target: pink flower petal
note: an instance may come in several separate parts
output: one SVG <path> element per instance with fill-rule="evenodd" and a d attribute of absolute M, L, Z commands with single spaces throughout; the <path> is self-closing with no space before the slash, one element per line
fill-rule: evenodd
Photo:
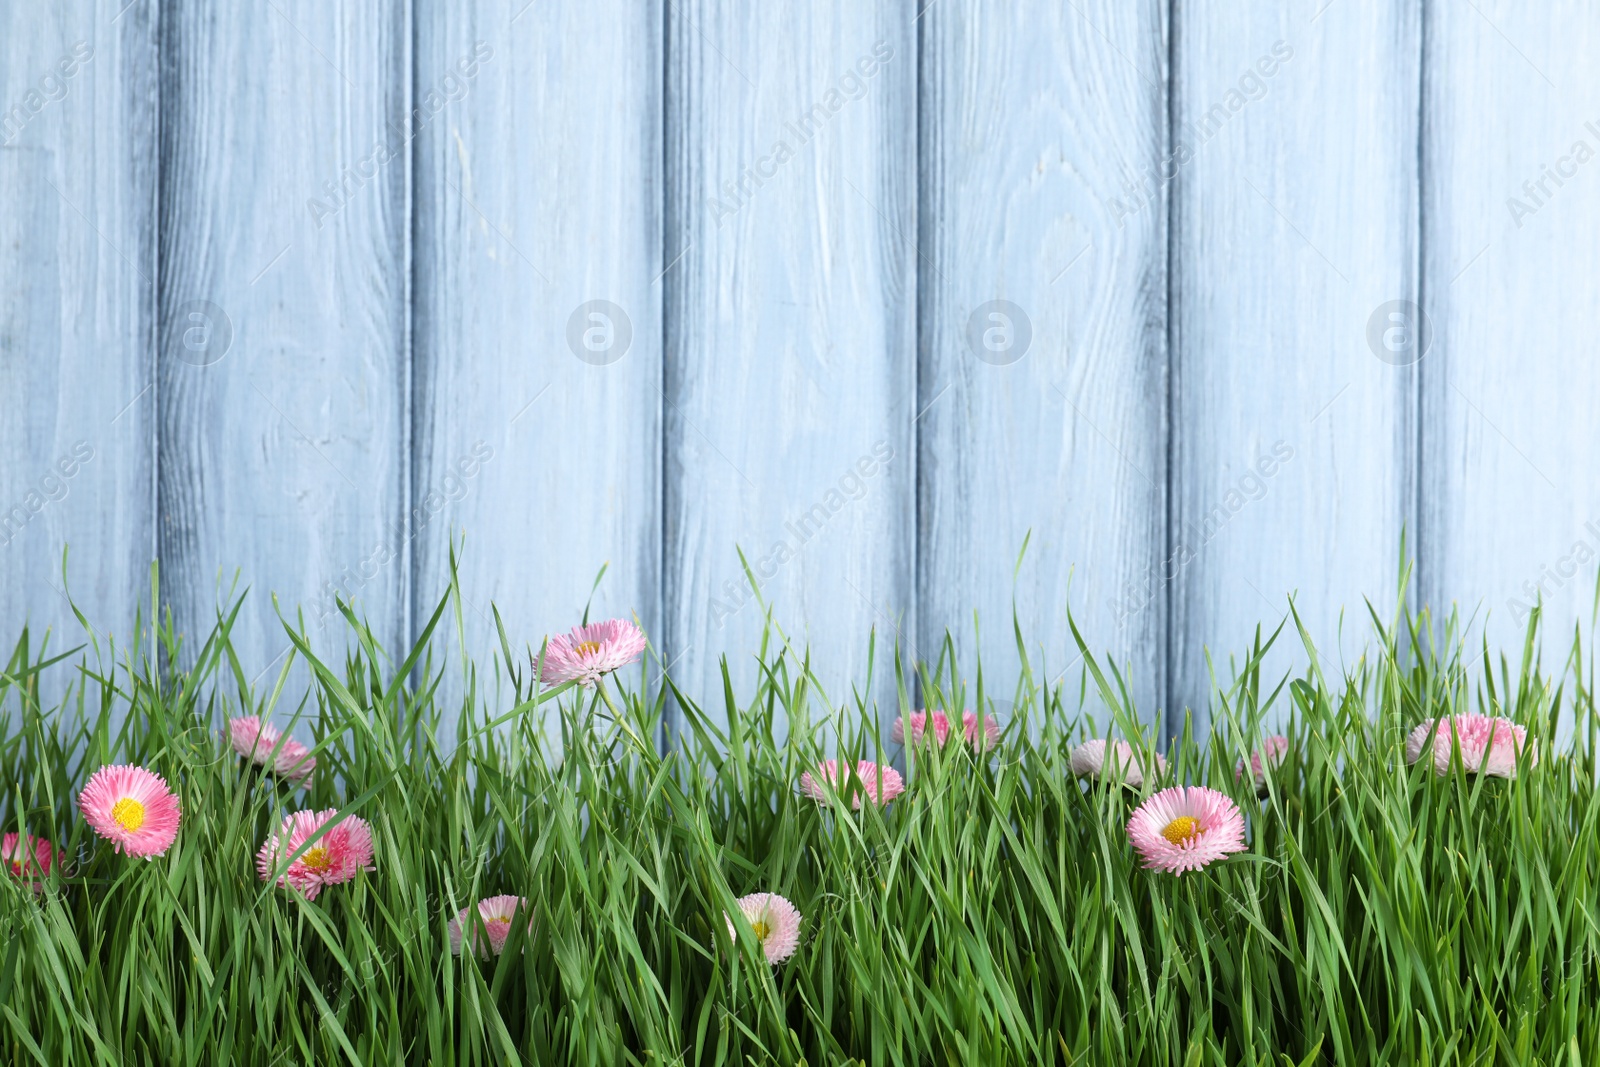
<path fill-rule="evenodd" d="M 1153 794 L 1134 812 L 1127 825 L 1128 835 L 1145 868 L 1179 875 L 1187 870 L 1198 870 L 1230 854 L 1244 851 L 1244 820 L 1238 808 L 1226 794 L 1204 787 L 1172 787 Z"/>
<path fill-rule="evenodd" d="M 977 751 L 991 750 L 998 746 L 1000 735 L 1000 728 L 996 719 L 991 716 L 984 717 L 980 727 L 978 715 L 969 710 L 963 713 L 963 729 L 967 742 Z"/>
<path fill-rule="evenodd" d="M 525 899 L 515 895 L 500 895 L 480 900 L 476 906 L 463 909 L 449 922 L 448 931 L 453 954 L 460 955 L 464 944 L 477 946 L 481 958 L 501 955 L 512 930 L 513 919 L 519 908 L 528 914 L 528 929 L 532 927 L 532 915 Z"/>
<path fill-rule="evenodd" d="M 315 899 L 323 886 L 340 884 L 352 880 L 362 871 L 371 871 L 374 851 L 370 826 L 363 820 L 351 814 L 336 822 L 337 808 L 317 812 L 305 811 L 288 814 L 278 830 L 269 834 L 257 857 L 257 869 L 262 881 L 275 881 L 278 886 L 300 891 L 308 901 Z M 308 849 L 284 867 L 283 861 L 297 852 L 317 831 L 332 821 L 333 826 Z"/>
<path fill-rule="evenodd" d="M 930 729 L 937 744 L 942 745 L 950 733 L 951 725 L 949 717 L 942 711 L 934 711 L 930 712 L 920 710 L 909 713 L 907 717 L 910 722 L 913 743 L 921 741 Z M 896 717 L 891 728 L 891 741 L 903 744 L 905 740 L 904 733 L 905 726 L 902 718 Z"/>
<path fill-rule="evenodd" d="M 23 837 L 14 832 L 5 834 L 0 844 L 0 854 L 10 875 L 29 882 L 32 889 L 37 893 L 44 889 L 42 878 L 49 874 L 55 862 L 56 850 L 50 841 L 30 835 Z"/>
<path fill-rule="evenodd" d="M 546 644 L 542 680 L 549 687 L 573 681 L 590 688 L 594 687 L 602 676 L 639 661 L 649 643 L 642 630 L 629 621 L 618 618 L 575 628 L 568 634 L 550 636 Z"/>
<path fill-rule="evenodd" d="M 776 965 L 790 958 L 798 948 L 802 918 L 799 912 L 791 902 L 777 894 L 759 893 L 742 897 L 737 901 L 741 914 L 755 934 L 769 964 Z M 732 916 L 725 916 L 730 939 L 736 940 L 737 934 Z"/>
<path fill-rule="evenodd" d="M 180 825 L 180 803 L 163 778 L 141 767 L 118 765 L 102 767 L 92 775 L 79 796 L 80 810 L 95 833 L 112 842 L 115 849 L 127 855 L 151 859 L 165 853 L 175 840 Z"/>
<path fill-rule="evenodd" d="M 279 730 L 255 716 L 247 716 L 229 720 L 230 743 L 237 753 L 283 777 L 302 783 L 314 770 L 316 761 L 307 748 L 292 738 L 283 738 Z"/>
<path fill-rule="evenodd" d="M 902 794 L 905 788 L 901 775 L 894 768 L 860 760 L 855 767 L 855 778 L 859 780 L 857 791 L 852 795 L 852 807 L 858 810 L 862 805 L 863 798 L 875 804 L 887 804 Z M 828 801 L 830 787 L 834 793 L 843 793 L 849 781 L 837 760 L 824 760 L 817 765 L 816 774 L 809 772 L 803 774 L 799 783 L 800 792 L 821 802 Z"/>
<path fill-rule="evenodd" d="M 1085 742 L 1074 749 L 1069 760 L 1072 772 L 1076 777 L 1101 779 L 1116 776 L 1125 785 L 1137 788 L 1145 785 L 1147 764 L 1153 760 L 1155 773 L 1150 777 L 1163 777 L 1167 768 L 1166 760 L 1159 754 L 1148 754 L 1136 749 L 1126 740 L 1113 740 L 1109 742 L 1096 738 Z"/>
<path fill-rule="evenodd" d="M 1257 793 L 1265 795 L 1268 789 L 1266 778 L 1267 772 L 1281 764 L 1287 752 L 1289 745 L 1287 737 L 1282 735 L 1273 735 L 1265 738 L 1260 747 L 1251 754 L 1249 766 Z M 1245 762 L 1241 758 L 1236 765 L 1236 780 L 1242 779 L 1245 772 Z"/>
<path fill-rule="evenodd" d="M 1415 763 L 1430 749 L 1436 774 L 1442 776 L 1450 774 L 1453 741 L 1459 745 L 1463 767 L 1469 772 L 1515 779 L 1517 754 L 1526 746 L 1528 767 L 1535 766 L 1539 760 L 1536 746 L 1526 741 L 1526 730 L 1509 719 L 1478 714 L 1467 714 L 1426 721 L 1418 725 L 1408 737 L 1406 751 L 1407 763 Z"/>

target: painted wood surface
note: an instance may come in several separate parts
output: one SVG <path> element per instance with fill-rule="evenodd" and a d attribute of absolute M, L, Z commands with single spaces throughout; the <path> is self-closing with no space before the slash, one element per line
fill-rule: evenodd
<path fill-rule="evenodd" d="M 1212 683 L 1206 653 L 1224 686 L 1233 677 L 1227 656 L 1247 649 L 1258 622 L 1269 632 L 1285 615 L 1290 593 L 1330 669 L 1357 656 L 1371 628 L 1362 600 L 1369 596 L 1387 617 L 1393 603 L 1400 536 L 1409 515 L 1413 372 L 1404 351 L 1377 356 L 1366 338 L 1371 317 L 1391 301 L 1416 302 L 1416 190 L 1419 29 L 1414 7 L 1364 0 L 1313 7 L 1263 2 L 1183 4 L 1176 22 L 1173 136 L 1177 161 L 1174 254 L 1173 504 L 1170 557 L 1174 578 L 1171 729 L 1176 731 L 1184 707 L 1200 709 L 1197 726 L 1204 728 Z M 1307 660 L 1292 621 L 1267 663 L 1273 681 Z"/>
<path fill-rule="evenodd" d="M 578 623 L 601 566 L 608 568 L 594 599 L 592 618 L 637 617 L 659 642 L 661 338 L 661 10 L 657 4 L 481 0 L 468 20 L 455 3 L 419 4 L 418 103 L 439 105 L 418 136 L 415 486 L 404 536 L 416 544 L 416 627 L 424 625 L 447 579 L 450 536 L 466 534 L 461 570 L 468 646 L 480 655 L 498 646 L 489 603 L 496 603 L 519 651 Z"/>
<path fill-rule="evenodd" d="M 335 591 L 353 599 L 389 648 L 407 631 L 408 565 L 387 551 L 389 532 L 406 511 L 408 463 L 410 156 L 391 124 L 406 123 L 411 101 L 411 17 L 408 5 L 333 6 L 296 0 L 221 7 L 182 0 L 163 9 L 160 331 L 158 337 L 160 553 L 181 626 L 190 633 L 206 631 L 237 570 L 252 599 L 234 631 L 243 657 L 265 670 L 289 647 L 269 598 L 275 593 L 288 613 L 302 605 L 319 636 Z"/>
<path fill-rule="evenodd" d="M 726 653 L 734 680 L 748 689 L 763 615 L 734 550 L 743 547 L 776 619 L 796 642 L 810 644 L 817 675 L 835 704 L 850 700 L 850 684 L 864 687 L 869 632 L 879 633 L 881 665 L 899 638 L 908 646 L 916 634 L 912 597 L 916 257 L 915 110 L 916 52 L 906 5 L 835 0 L 814 4 L 748 5 L 717 0 L 674 0 L 668 19 L 665 440 L 666 450 L 665 612 L 668 651 L 688 692 L 720 695 L 719 657 Z M 881 673 L 872 691 L 888 700 L 893 678 Z"/>
<path fill-rule="evenodd" d="M 967 677 L 974 676 L 973 612 L 978 612 L 987 694 L 1008 701 L 1019 669 L 1011 617 L 1014 602 L 1036 680 L 1077 679 L 1083 668 L 1068 625 L 1068 606 L 1095 653 L 1127 672 L 1139 708 L 1153 719 L 1162 702 L 1166 589 L 1158 574 L 1165 537 L 1166 207 L 1159 175 L 1165 144 L 1165 5 L 1154 3 L 1028 4 L 997 20 L 990 4 L 952 0 L 929 7 L 922 21 L 922 361 L 918 400 L 920 649 L 934 656 L 946 630 L 956 638 Z M 1014 584 L 1012 567 L 1030 534 L 1029 550 Z"/>
<path fill-rule="evenodd" d="M 25 617 L 33 625 L 35 645 L 53 627 L 52 647 L 63 652 L 87 639 L 68 607 L 66 589 L 99 629 L 125 643 L 154 552 L 152 364 L 149 341 L 154 325 L 154 234 L 156 24 L 154 6 L 75 2 L 40 8 L 8 4 L 0 13 L 0 277 L 0 601 L 11 618 L 6 651 Z M 72 547 L 66 585 L 62 573 L 62 551 Z"/>
<path fill-rule="evenodd" d="M 825 4 L 414 2 L 351 9 L 280 0 L 255 7 L 77 1 L 0 13 L 0 371 L 0 594 L 15 620 L 61 624 L 60 549 L 72 545 L 72 592 L 101 627 L 125 634 L 154 554 L 185 632 L 205 630 L 236 569 L 254 597 L 236 632 L 249 665 L 264 673 L 286 649 L 269 596 L 318 625 L 336 593 L 353 598 L 391 648 L 403 647 L 442 586 L 451 533 L 464 531 L 469 643 L 487 655 L 491 599 L 521 646 L 573 622 L 602 563 L 595 615 L 639 615 L 686 689 L 717 702 L 721 654 L 745 688 L 762 617 L 734 550 L 744 548 L 766 599 L 839 703 L 863 680 L 868 633 L 928 656 L 949 628 L 970 672 L 976 610 L 992 693 L 1013 679 L 1012 603 L 1045 678 L 1075 666 L 1065 612 L 1130 675 L 1139 707 L 1174 724 L 1208 697 L 1207 648 L 1223 665 L 1293 594 L 1332 664 L 1361 652 L 1365 598 L 1391 603 L 1402 527 L 1417 553 L 1418 599 L 1490 615 L 1491 641 L 1509 644 L 1536 595 L 1563 636 L 1592 610 L 1600 537 L 1592 402 L 1599 124 L 1593 57 L 1600 17 L 1581 4 L 1184 3 Z"/>
<path fill-rule="evenodd" d="M 1431 600 L 1488 618 L 1490 642 L 1518 647 L 1527 611 L 1542 598 L 1550 625 L 1544 648 L 1552 657 L 1566 653 L 1576 621 L 1590 622 L 1600 547 L 1600 432 L 1593 414 L 1600 392 L 1600 372 L 1592 355 L 1600 310 L 1595 283 L 1600 271 L 1600 97 L 1600 10 L 1582 2 L 1540 5 L 1483 2 L 1471 5 L 1436 4 L 1428 8 L 1426 181 L 1423 188 L 1425 306 L 1431 319 L 1432 347 L 1421 362 L 1428 447 L 1421 467 L 1425 494 L 1423 576 Z"/>

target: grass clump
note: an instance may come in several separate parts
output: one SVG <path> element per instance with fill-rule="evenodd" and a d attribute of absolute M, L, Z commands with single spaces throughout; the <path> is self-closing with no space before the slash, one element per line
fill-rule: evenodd
<path fill-rule="evenodd" d="M 1116 734 L 1153 753 L 1116 670 L 1088 655 L 1072 683 L 1039 685 L 1019 639 L 1020 674 L 997 746 L 972 745 L 958 725 L 967 706 L 993 713 L 989 694 L 965 690 L 949 640 L 936 664 L 891 664 L 901 707 L 830 703 L 800 656 L 769 623 L 753 693 L 684 694 L 651 656 L 591 687 L 535 684 L 544 651 L 516 652 L 504 631 L 482 670 L 432 653 L 442 621 L 460 614 L 452 587 L 414 648 L 397 664 L 349 609 L 343 664 L 320 659 L 302 623 L 287 626 L 294 649 L 269 691 L 253 688 L 228 639 L 236 603 L 197 646 L 185 647 L 156 602 L 131 647 L 49 652 L 24 632 L 0 675 L 0 810 L 6 831 L 48 839 L 58 850 L 48 875 L 18 867 L 0 882 L 0 1055 L 10 1063 L 867 1064 L 1600 1064 L 1600 805 L 1595 798 L 1597 715 L 1582 645 L 1552 675 L 1536 655 L 1537 615 L 1515 669 L 1504 658 L 1474 679 L 1454 628 L 1405 613 L 1375 625 L 1370 654 L 1333 675 L 1298 622 L 1256 645 L 1215 696 L 1210 736 L 1173 738 L 1165 771 L 1138 787 L 1073 777 L 1070 754 L 1087 737 Z M 1142 869 L 1125 828 L 1136 806 L 1176 782 L 1222 791 L 1247 821 L 1246 851 L 1180 876 Z M 370 826 L 374 868 L 308 899 L 258 877 L 256 852 L 288 812 L 332 810 Z M 98 767 L 132 763 L 162 775 L 182 802 L 182 826 L 169 850 L 148 862 L 116 853 L 86 827 L 75 797 Z M 1415 727 L 1470 713 L 1504 716 L 1527 730 L 1510 779 L 1480 773 L 1452 736 L 1445 773 L 1405 757 Z M 227 720 L 248 714 L 276 723 L 308 744 L 317 766 L 303 785 L 236 757 L 224 736 Z M 742 896 L 778 893 L 802 915 L 798 948 L 777 966 L 766 962 L 753 924 L 727 925 Z M 452 954 L 450 920 L 482 898 L 522 896 L 499 955 Z M 848 774 L 819 801 L 795 788 L 828 757 L 899 767 L 906 792 L 880 806 Z M 955 724 L 944 741 L 890 742 L 891 720 L 908 725 L 914 697 Z M 1297 678 L 1262 679 L 1266 649 L 1297 638 L 1312 665 Z M 1289 745 L 1257 787 L 1235 764 L 1277 730 Z M 304 694 L 287 692 L 296 659 L 312 677 Z"/>

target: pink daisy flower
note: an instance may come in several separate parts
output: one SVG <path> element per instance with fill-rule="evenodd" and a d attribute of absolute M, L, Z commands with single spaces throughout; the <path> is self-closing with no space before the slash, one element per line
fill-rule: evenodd
<path fill-rule="evenodd" d="M 1198 870 L 1230 854 L 1244 851 L 1244 820 L 1238 808 L 1227 795 L 1208 787 L 1179 787 L 1164 789 L 1150 797 L 1134 812 L 1127 825 L 1127 832 L 1146 869 L 1165 871 L 1177 875 L 1187 870 Z"/>
<path fill-rule="evenodd" d="M 757 893 L 740 898 L 737 902 L 741 914 L 755 935 L 768 963 L 774 965 L 781 963 L 793 955 L 798 948 L 802 916 L 792 903 L 780 895 L 767 893 Z M 737 940 L 737 934 L 733 918 L 725 915 L 730 939 Z"/>
<path fill-rule="evenodd" d="M 30 835 L 22 836 L 14 832 L 5 834 L 0 843 L 0 855 L 12 876 L 28 881 L 35 891 L 43 890 L 42 878 L 50 873 L 55 860 L 55 849 L 50 841 Z"/>
<path fill-rule="evenodd" d="M 911 712 L 908 716 L 913 743 L 920 742 L 926 733 L 931 729 L 936 743 L 942 746 L 950 733 L 951 725 L 950 719 L 944 712 L 936 711 L 928 712 L 919 710 Z M 891 730 L 891 740 L 896 743 L 904 743 L 905 724 L 903 719 L 898 717 L 894 720 Z"/>
<path fill-rule="evenodd" d="M 283 861 L 297 852 L 316 832 L 337 817 L 336 808 L 317 812 L 295 812 L 286 817 L 278 831 L 269 834 L 257 857 L 258 872 L 263 881 L 276 881 L 277 886 L 299 890 L 307 900 L 314 900 L 323 886 L 349 882 L 363 870 L 371 871 L 374 852 L 370 827 L 363 819 L 352 815 L 337 822 L 307 850 L 283 867 Z"/>
<path fill-rule="evenodd" d="M 302 783 L 315 768 L 315 758 L 310 756 L 308 748 L 291 738 L 283 738 L 279 730 L 269 723 L 262 723 L 256 715 L 230 719 L 229 728 L 231 745 L 237 753 L 283 777 Z"/>
<path fill-rule="evenodd" d="M 117 851 L 150 859 L 165 853 L 175 840 L 180 825 L 180 804 L 163 779 L 140 766 L 104 766 L 93 774 L 79 795 L 79 805 L 87 822 L 98 835 L 112 842 Z"/>
<path fill-rule="evenodd" d="M 1450 772 L 1453 735 L 1458 741 L 1463 765 L 1467 771 L 1505 778 L 1516 778 L 1516 757 L 1526 742 L 1526 729 L 1503 717 L 1492 717 L 1479 714 L 1468 714 L 1425 721 L 1418 725 L 1408 737 L 1406 749 L 1407 763 L 1416 763 L 1428 749 L 1431 734 L 1431 754 L 1436 774 L 1443 776 Z M 1536 746 L 1527 744 L 1528 766 L 1535 766 L 1538 758 Z"/>
<path fill-rule="evenodd" d="M 963 728 L 967 742 L 978 752 L 998 746 L 1000 735 L 1000 728 L 996 719 L 991 716 L 983 717 L 981 724 L 977 715 L 969 710 L 963 713 Z"/>
<path fill-rule="evenodd" d="M 834 792 L 843 792 L 850 780 L 859 779 L 858 790 L 852 795 L 852 809 L 861 809 L 863 797 L 875 804 L 887 804 L 902 794 L 905 788 L 902 777 L 894 768 L 867 761 L 859 761 L 851 774 L 849 767 L 842 768 L 837 760 L 824 760 L 817 765 L 817 774 L 803 773 L 799 785 L 800 792 L 821 802 L 827 802 L 830 787 Z"/>
<path fill-rule="evenodd" d="M 594 687 L 603 675 L 625 667 L 639 660 L 647 646 L 647 638 L 637 626 L 627 620 L 613 619 L 575 628 L 570 633 L 550 637 L 547 642 L 542 679 L 545 683 L 552 686 L 575 680 L 585 687 Z"/>
<path fill-rule="evenodd" d="M 501 955 L 510 935 L 514 916 L 519 907 L 528 911 L 527 900 L 516 895 L 500 895 L 481 900 L 473 907 L 462 909 L 448 925 L 452 954 L 461 955 L 464 943 L 477 947 L 482 958 Z M 532 918 L 529 914 L 528 929 L 532 928 Z"/>
<path fill-rule="evenodd" d="M 1164 776 L 1167 769 L 1166 760 L 1158 753 L 1147 754 L 1136 749 L 1126 740 L 1116 740 L 1109 743 L 1102 739 L 1092 739 L 1076 747 L 1071 753 L 1069 762 L 1073 774 L 1080 778 L 1110 778 L 1114 776 L 1124 785 L 1136 788 L 1143 787 L 1146 777 L 1145 770 L 1152 759 L 1154 764 L 1153 779 Z"/>
<path fill-rule="evenodd" d="M 1266 773 L 1281 764 L 1287 752 L 1289 745 L 1287 737 L 1282 735 L 1273 735 L 1264 739 L 1260 747 L 1251 753 L 1249 766 L 1258 795 L 1265 796 L 1268 792 Z M 1245 772 L 1245 761 L 1241 758 L 1236 765 L 1236 781 L 1242 779 Z"/>

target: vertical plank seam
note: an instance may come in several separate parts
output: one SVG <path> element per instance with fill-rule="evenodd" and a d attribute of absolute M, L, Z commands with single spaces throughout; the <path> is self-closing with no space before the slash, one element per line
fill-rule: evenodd
<path fill-rule="evenodd" d="M 177 124 L 169 122 L 168 76 L 176 77 L 177 63 L 169 61 L 174 50 L 170 35 L 175 22 L 173 15 L 177 0 L 153 5 L 156 19 L 155 131 L 154 221 L 155 229 L 152 255 L 155 262 L 151 317 L 152 428 L 151 432 L 154 466 L 151 490 L 153 494 L 151 560 L 155 566 L 158 582 L 166 580 L 163 562 L 163 532 L 166 526 L 161 509 L 163 480 L 163 435 L 166 425 L 160 378 L 162 372 L 161 341 L 166 334 L 164 294 L 167 286 L 168 246 L 168 154 L 172 147 L 172 129 Z M 136 583 L 134 606 L 136 613 L 144 596 L 143 583 Z M 147 624 L 154 628 L 160 621 L 152 618 Z M 160 661 L 159 642 L 151 642 L 158 648 L 156 660 Z"/>
<path fill-rule="evenodd" d="M 913 351 L 911 372 L 914 400 L 911 413 L 910 468 L 912 514 L 908 532 L 910 544 L 910 620 L 906 629 L 914 638 L 921 634 L 924 575 L 922 453 L 926 434 L 917 414 L 922 411 L 924 390 L 924 349 L 927 342 L 928 295 L 920 265 L 920 254 L 911 256 L 913 292 Z M 926 20 L 914 22 L 912 46 L 916 51 L 913 82 L 914 190 L 911 203 L 916 214 L 911 229 L 919 249 L 925 248 L 923 225 L 934 218 L 924 201 L 931 183 L 927 182 L 925 172 L 930 162 L 926 153 L 928 139 L 924 130 L 927 112 L 923 105 L 927 86 L 926 65 L 927 53 L 926 40 L 934 14 Z M 914 706 L 924 706 L 920 691 L 920 675 L 914 652 L 911 658 L 912 671 L 907 696 Z"/>
<path fill-rule="evenodd" d="M 1163 345 L 1163 366 L 1164 408 L 1162 426 L 1165 469 L 1162 482 L 1164 497 L 1158 509 L 1161 515 L 1162 536 L 1159 541 L 1157 575 L 1163 584 L 1157 607 L 1162 616 L 1162 675 L 1155 689 L 1164 697 L 1163 733 L 1168 739 L 1182 728 L 1182 711 L 1177 706 L 1176 630 L 1179 595 L 1177 581 L 1166 580 L 1165 562 L 1175 554 L 1174 505 L 1178 478 L 1175 409 L 1177 379 L 1180 370 L 1174 337 L 1178 288 L 1175 264 L 1175 234 L 1179 200 L 1175 192 L 1184 175 L 1177 173 L 1163 188 L 1165 267 L 1165 293 Z M 1177 104 L 1177 0 L 1166 0 L 1167 46 L 1163 151 L 1171 144 Z"/>
<path fill-rule="evenodd" d="M 1418 358 L 1405 385 L 1410 394 L 1406 399 L 1408 412 L 1411 416 L 1409 474 L 1411 480 L 1406 499 L 1402 501 L 1403 513 L 1412 522 L 1413 536 L 1409 554 L 1415 561 L 1413 584 L 1418 607 L 1432 599 L 1432 591 L 1427 585 L 1430 563 L 1424 550 L 1426 523 L 1424 500 L 1425 447 L 1427 440 L 1425 421 L 1427 412 L 1425 383 L 1432 378 L 1425 373 L 1425 358 Z M 1416 303 L 1422 315 L 1427 315 L 1428 224 L 1427 213 L 1428 164 L 1427 141 L 1429 106 L 1428 76 L 1429 0 L 1418 0 L 1417 105 L 1414 194 L 1416 198 L 1413 279 L 1416 291 Z M 1404 568 L 1406 561 L 1402 557 L 1399 565 Z"/>
<path fill-rule="evenodd" d="M 669 509 L 671 501 L 668 454 L 671 445 L 667 419 L 666 392 L 669 386 L 669 360 L 671 356 L 670 316 L 675 283 L 668 269 L 661 278 L 659 331 L 660 361 L 658 372 L 657 432 L 658 442 L 656 549 L 657 573 L 654 585 L 657 604 L 656 618 L 662 639 L 656 643 L 658 655 L 663 657 L 663 681 L 677 638 L 668 621 L 668 605 L 673 602 L 669 566 Z M 660 263 L 670 263 L 670 241 L 674 233 L 675 185 L 670 157 L 675 129 L 672 121 L 671 66 L 672 61 L 671 0 L 661 3 L 660 134 Z M 674 700 L 667 700 L 664 705 L 658 747 L 664 754 L 678 731 L 676 721 L 679 712 Z"/>
<path fill-rule="evenodd" d="M 417 403 L 418 377 L 416 363 L 418 268 L 419 207 L 416 187 L 422 138 L 413 137 L 405 159 L 405 171 L 402 178 L 407 224 L 405 230 L 404 311 L 401 359 L 403 367 L 399 488 L 399 529 L 404 530 L 416 497 L 416 475 L 423 465 L 417 452 L 421 438 L 417 425 L 423 406 Z M 414 538 L 406 537 L 401 545 L 403 556 L 399 570 L 403 584 L 399 599 L 401 615 L 399 631 L 409 645 L 416 644 L 417 592 L 422 586 L 419 555 Z M 403 114 L 409 117 L 416 94 L 417 60 L 420 36 L 420 0 L 412 0 L 406 5 L 409 40 L 402 69 Z"/>
<path fill-rule="evenodd" d="M 161 535 L 160 492 L 162 410 L 160 380 L 161 295 L 164 284 L 162 245 L 166 229 L 163 211 L 165 171 L 163 148 L 166 142 L 166 98 L 164 81 L 167 21 L 165 4 L 155 2 L 151 7 L 155 24 L 150 36 L 154 49 L 155 70 L 152 77 L 154 97 L 151 135 L 153 139 L 149 219 L 154 231 L 150 235 L 148 253 L 152 277 L 148 298 L 147 366 L 151 390 L 149 444 L 151 467 L 149 491 L 151 516 L 149 554 L 145 570 L 147 577 L 150 564 L 155 563 L 160 576 L 160 539 Z"/>

